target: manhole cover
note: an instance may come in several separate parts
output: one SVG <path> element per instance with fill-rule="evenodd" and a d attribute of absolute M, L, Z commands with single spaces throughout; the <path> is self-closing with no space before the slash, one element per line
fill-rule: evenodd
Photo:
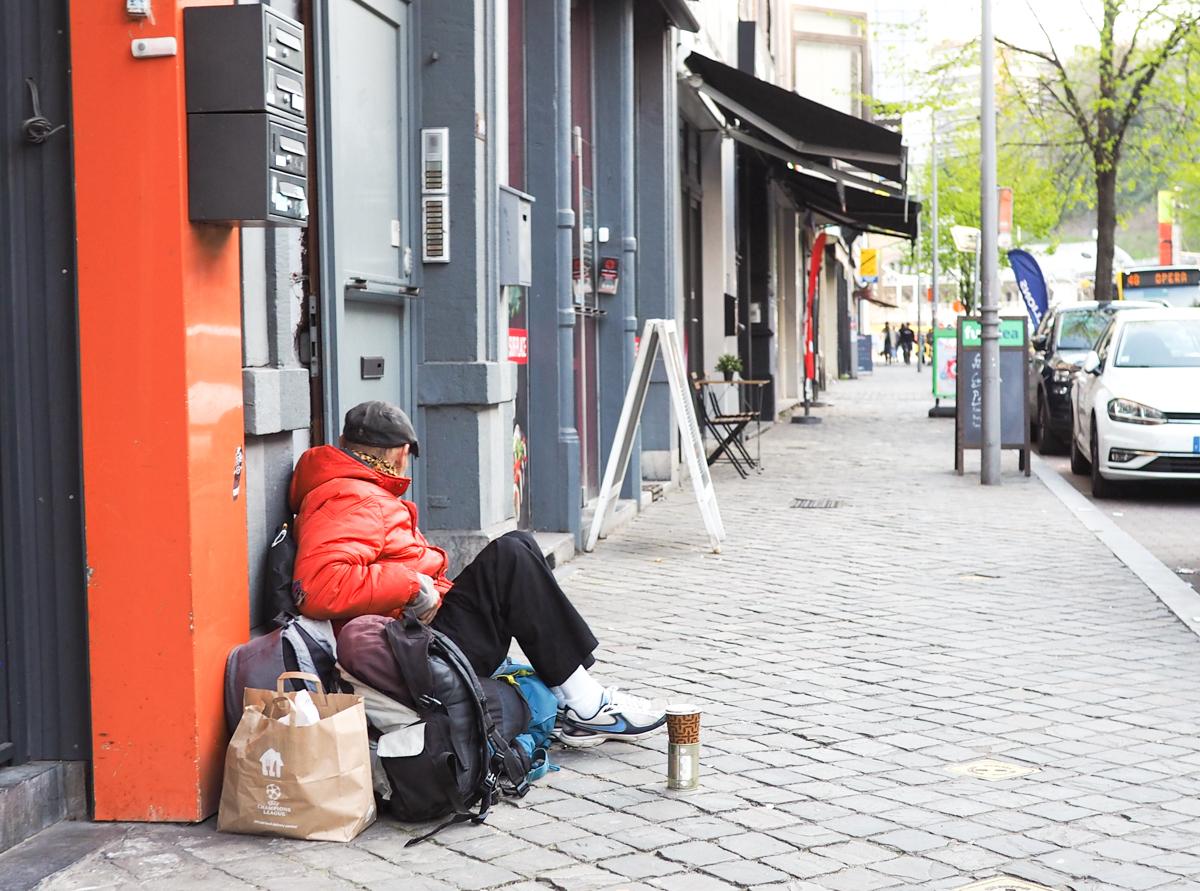
<path fill-rule="evenodd" d="M 1037 768 L 990 758 L 984 758 L 960 764 L 952 765 L 947 769 L 951 772 L 986 780 L 993 781 L 1011 779 L 1037 772 Z M 979 886 L 990 888 L 993 886 Z M 1000 888 L 1006 886 L 994 886 Z"/>
<path fill-rule="evenodd" d="M 1053 891 L 1049 887 L 1033 883 L 1017 878 L 1005 876 L 1001 876 L 976 882 L 960 887 L 955 891 Z"/>
<path fill-rule="evenodd" d="M 817 499 L 795 498 L 790 504 L 790 508 L 811 509 L 822 509 L 837 508 L 842 506 L 844 502 L 833 499 Z"/>

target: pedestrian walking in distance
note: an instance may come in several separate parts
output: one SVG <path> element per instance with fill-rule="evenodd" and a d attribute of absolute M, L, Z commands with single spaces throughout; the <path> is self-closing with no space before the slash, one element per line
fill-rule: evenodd
<path fill-rule="evenodd" d="M 916 340 L 915 332 L 905 321 L 898 331 L 898 336 L 899 346 L 903 353 L 904 358 L 904 362 L 907 366 L 911 361 L 911 356 Z"/>
<path fill-rule="evenodd" d="M 889 323 L 885 322 L 882 333 L 883 348 L 881 354 L 884 358 L 887 365 L 892 364 L 893 354 L 892 332 Z"/>
<path fill-rule="evenodd" d="M 296 515 L 297 555 L 293 576 L 300 611 L 309 618 L 334 621 L 336 627 L 363 614 L 401 617 L 406 611 L 448 636 L 464 653 L 477 674 L 487 678 L 502 664 L 514 639 L 559 702 L 558 730 L 563 744 L 585 748 L 611 739 L 640 739 L 665 725 L 665 709 L 612 687 L 603 687 L 589 672 L 598 642 L 557 582 L 534 537 L 518 530 L 495 539 L 452 581 L 447 575 L 447 554 L 427 541 L 417 526 L 417 507 L 402 498 L 409 486 L 408 464 L 424 450 L 407 415 L 397 406 L 374 400 L 348 410 L 339 446 L 310 447 L 299 459 L 290 485 L 290 504 Z"/>

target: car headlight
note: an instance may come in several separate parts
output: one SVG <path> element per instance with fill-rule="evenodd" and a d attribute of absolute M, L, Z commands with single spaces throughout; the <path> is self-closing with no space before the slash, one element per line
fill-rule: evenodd
<path fill-rule="evenodd" d="M 1167 419 L 1164 413 L 1158 410 L 1127 399 L 1115 398 L 1108 402 L 1108 415 L 1113 421 L 1141 424 L 1152 425 L 1165 423 Z"/>

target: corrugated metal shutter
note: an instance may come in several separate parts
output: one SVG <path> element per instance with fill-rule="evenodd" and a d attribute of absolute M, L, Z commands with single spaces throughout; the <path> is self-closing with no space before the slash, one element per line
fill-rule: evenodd
<path fill-rule="evenodd" d="M 70 127 L 49 134 L 42 143 L 31 142 L 23 125 L 33 114 L 29 77 L 38 90 L 42 112 L 53 127 L 70 120 L 66 0 L 6 0 L 0 4 L 0 763 L 33 759 L 76 760 L 89 758 L 85 585 L 82 528 L 82 498 Z"/>

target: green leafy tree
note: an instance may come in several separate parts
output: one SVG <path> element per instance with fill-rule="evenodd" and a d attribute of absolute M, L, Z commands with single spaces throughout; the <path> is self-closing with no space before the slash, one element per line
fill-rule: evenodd
<path fill-rule="evenodd" d="M 1009 50 L 1043 66 L 1031 89 L 1018 89 L 1018 98 L 1042 146 L 1076 156 L 1086 165 L 1094 189 L 1087 200 L 1095 209 L 1097 240 L 1095 286 L 1097 300 L 1112 299 L 1114 241 L 1123 166 L 1131 155 L 1140 154 L 1144 167 L 1155 172 L 1181 151 L 1181 145 L 1194 142 L 1193 132 L 1179 137 L 1181 121 L 1192 120 L 1194 109 L 1192 57 L 1198 46 L 1196 32 L 1200 25 L 1200 2 L 1102 0 L 1096 45 L 1083 47 L 1064 61 L 1043 27 L 1044 47 L 1024 47 L 998 40 Z"/>
<path fill-rule="evenodd" d="M 942 47 L 941 61 L 920 74 L 922 101 L 906 106 L 876 104 L 876 114 L 898 116 L 903 112 L 926 111 L 933 114 L 938 135 L 939 258 L 940 274 L 956 282 L 958 295 L 970 313 L 975 311 L 975 256 L 957 251 L 950 235 L 950 226 L 980 227 L 980 150 L 977 97 L 978 89 L 979 45 L 977 41 L 948 50 Z M 1050 240 L 1065 213 L 1080 200 L 1081 175 L 1076 162 L 1056 143 L 1048 143 L 1039 136 L 1031 136 L 1026 105 L 1019 93 L 1018 74 L 1002 55 L 997 69 L 998 147 L 998 185 L 1014 189 L 1013 245 Z M 921 239 L 911 258 L 918 268 L 929 269 L 932 257 L 932 185 L 931 164 L 920 158 L 910 189 L 922 199 Z"/>
<path fill-rule="evenodd" d="M 1056 150 L 1042 146 L 1033 146 L 1020 137 L 1023 130 L 1019 112 L 1011 109 L 999 116 L 997 166 L 998 185 L 1014 190 L 1013 243 L 1017 247 L 1031 242 L 1050 240 L 1064 213 L 1078 198 L 1078 188 L 1063 188 L 1063 182 L 1071 178 L 1047 174 L 1064 163 Z M 958 294 L 969 312 L 974 312 L 975 255 L 956 251 L 949 228 L 956 225 L 980 228 L 980 146 L 978 129 L 973 127 L 958 132 L 948 144 L 939 147 L 938 168 L 939 266 L 958 283 Z M 917 258 L 922 268 L 929 268 L 932 255 L 932 202 L 928 199 L 932 192 L 931 165 L 925 164 L 913 189 L 923 196 L 921 225 L 923 237 L 917 248 Z"/>

